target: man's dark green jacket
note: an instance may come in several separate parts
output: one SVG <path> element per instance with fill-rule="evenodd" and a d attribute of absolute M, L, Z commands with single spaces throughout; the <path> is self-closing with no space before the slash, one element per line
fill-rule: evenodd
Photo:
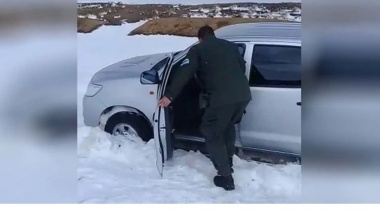
<path fill-rule="evenodd" d="M 217 38 L 214 36 L 208 36 L 200 43 L 190 48 L 186 58 L 182 62 L 179 69 L 175 74 L 165 92 L 165 96 L 173 101 L 178 96 L 182 89 L 186 84 L 194 75 L 196 73 L 203 85 L 204 93 L 209 94 L 209 107 L 217 107 L 251 100 L 251 94 L 248 80 L 245 74 L 245 61 L 239 53 L 238 46 L 232 42 Z"/>

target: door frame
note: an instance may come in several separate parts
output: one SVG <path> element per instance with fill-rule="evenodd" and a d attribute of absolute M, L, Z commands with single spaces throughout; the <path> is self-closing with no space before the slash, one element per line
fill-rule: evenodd
<path fill-rule="evenodd" d="M 154 135 L 154 139 L 156 151 L 156 164 L 159 174 L 163 177 L 163 170 L 166 160 L 170 159 L 173 155 L 172 144 L 172 140 L 167 140 L 172 138 L 167 138 L 169 132 L 170 134 L 172 129 L 166 130 L 167 126 L 171 126 L 172 125 L 167 125 L 166 120 L 169 116 L 168 115 L 170 111 L 167 108 L 157 107 L 154 116 L 154 122 L 153 127 Z M 164 93 L 164 88 L 166 87 L 168 76 L 174 59 L 174 55 L 175 54 L 171 53 L 162 73 L 162 79 L 158 86 L 157 96 L 157 100 L 161 99 Z M 169 141 L 169 146 L 168 144 Z"/>

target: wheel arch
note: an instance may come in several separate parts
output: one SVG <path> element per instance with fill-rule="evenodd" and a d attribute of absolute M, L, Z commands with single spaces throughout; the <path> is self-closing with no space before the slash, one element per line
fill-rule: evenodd
<path fill-rule="evenodd" d="M 108 120 L 112 117 L 119 115 L 123 113 L 132 113 L 136 114 L 140 116 L 153 128 L 151 121 L 148 118 L 143 112 L 133 107 L 125 106 L 110 106 L 103 111 L 100 118 L 100 123 L 99 127 L 103 130 L 104 130 Z"/>

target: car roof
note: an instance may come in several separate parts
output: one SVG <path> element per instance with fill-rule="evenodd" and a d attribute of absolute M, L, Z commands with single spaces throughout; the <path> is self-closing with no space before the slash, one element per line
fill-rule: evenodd
<path fill-rule="evenodd" d="M 226 26 L 219 29 L 215 31 L 216 36 L 223 39 L 232 40 L 247 40 L 251 41 L 258 40 L 274 40 L 278 41 L 301 42 L 301 23 L 291 22 L 263 22 L 261 23 L 245 23 Z"/>

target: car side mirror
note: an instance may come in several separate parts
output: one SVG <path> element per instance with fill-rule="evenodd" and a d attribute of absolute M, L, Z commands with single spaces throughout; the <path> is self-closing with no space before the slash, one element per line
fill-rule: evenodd
<path fill-rule="evenodd" d="M 159 75 L 157 71 L 155 70 L 147 70 L 149 71 L 145 71 L 141 74 L 140 79 L 141 84 L 158 84 L 160 82 L 159 77 Z"/>

